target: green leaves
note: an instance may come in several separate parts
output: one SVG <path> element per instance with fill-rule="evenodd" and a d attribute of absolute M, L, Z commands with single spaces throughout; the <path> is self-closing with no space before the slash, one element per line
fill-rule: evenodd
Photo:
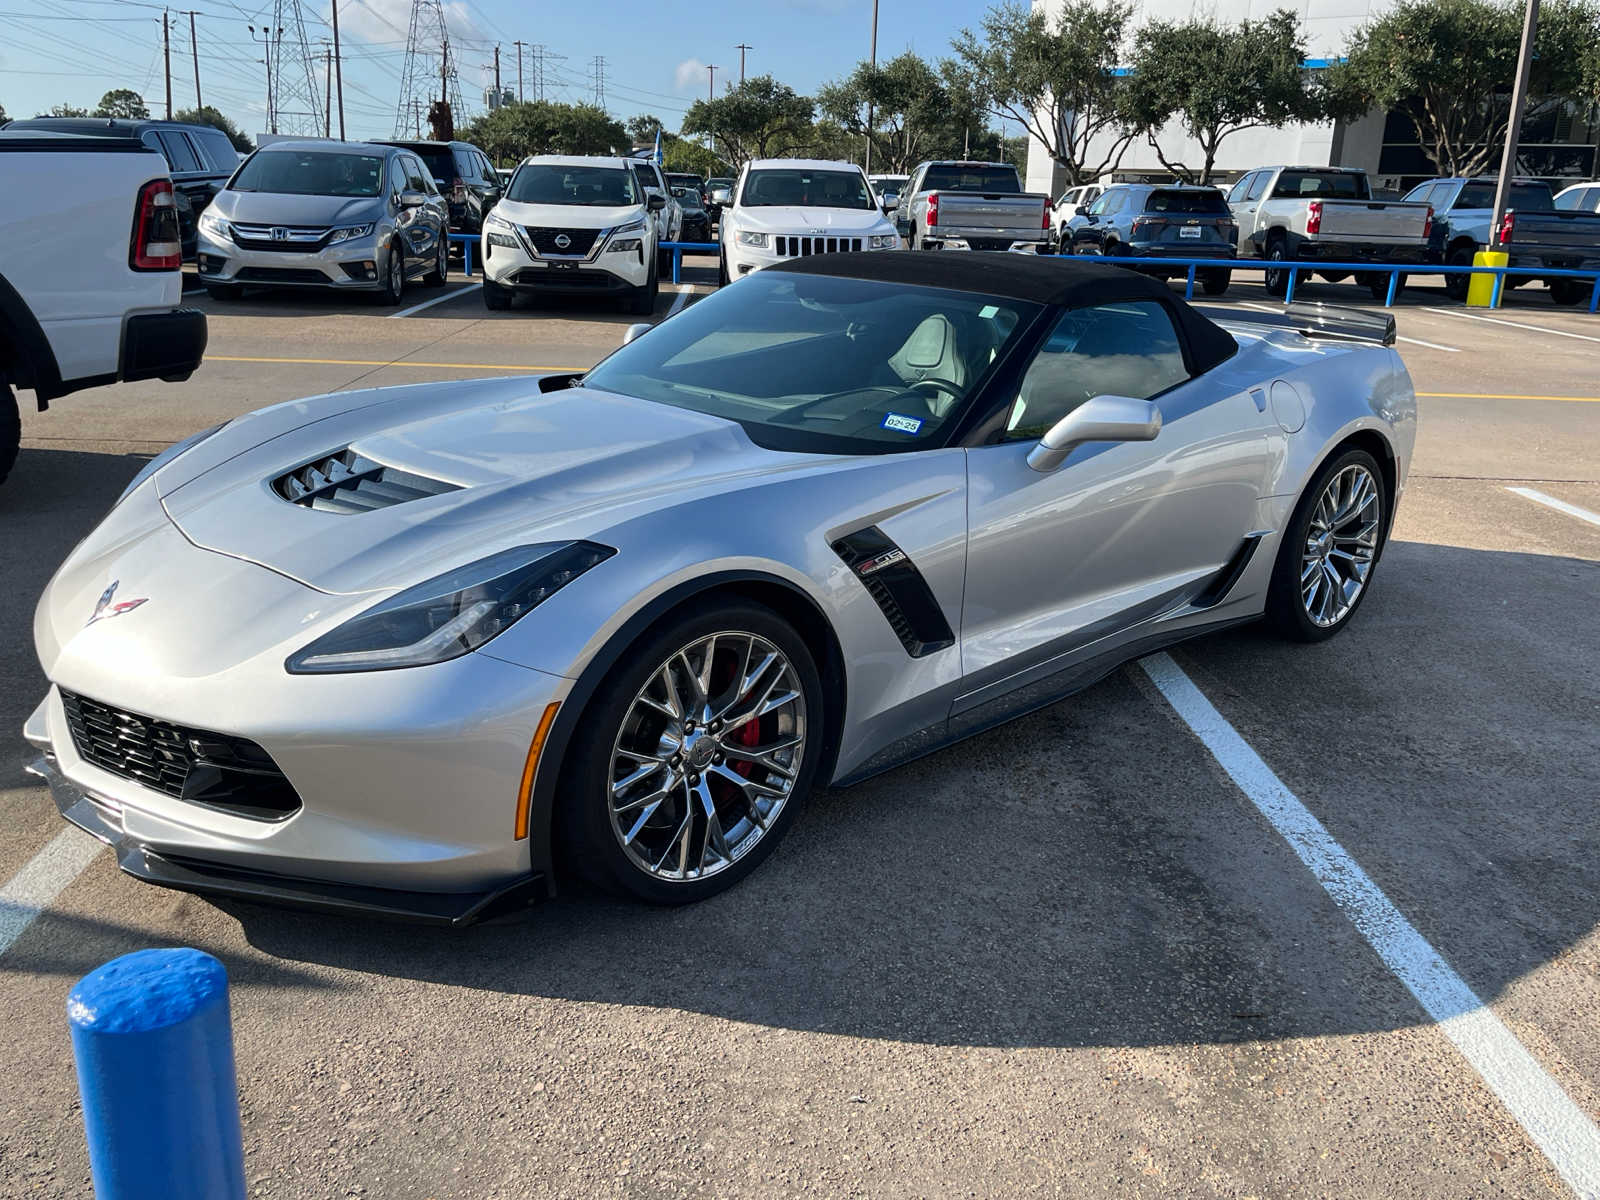
<path fill-rule="evenodd" d="M 748 78 L 714 99 L 696 101 L 685 116 L 682 133 L 711 135 L 721 155 L 737 168 L 753 158 L 780 157 L 806 146 L 813 136 L 812 123 L 815 106 L 811 98 L 802 96 L 768 74 Z"/>
<path fill-rule="evenodd" d="M 229 118 L 211 105 L 176 111 L 173 119 L 184 123 L 208 126 L 219 130 L 227 136 L 236 151 L 247 153 L 254 150 L 255 146 L 251 138 Z"/>
<path fill-rule="evenodd" d="M 476 119 L 457 131 L 457 137 L 479 146 L 497 162 L 513 162 L 532 154 L 556 153 L 571 154 L 599 154 L 626 153 L 629 147 L 628 131 L 607 112 L 591 104 L 568 104 L 538 100 L 506 104 Z"/>

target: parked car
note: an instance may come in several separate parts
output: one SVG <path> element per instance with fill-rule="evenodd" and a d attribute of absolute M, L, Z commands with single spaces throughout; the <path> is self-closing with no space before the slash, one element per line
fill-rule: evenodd
<path fill-rule="evenodd" d="M 915 250 L 1048 250 L 1051 233 L 1051 208 L 1048 196 L 1024 192 L 1016 168 L 1011 164 L 937 160 L 918 165 L 902 191 L 895 215 L 896 228 Z"/>
<path fill-rule="evenodd" d="M 224 300 L 236 297 L 245 284 L 377 292 L 384 302 L 398 306 L 408 281 L 417 276 L 425 286 L 443 286 L 448 268 L 447 206 L 427 167 L 414 152 L 388 145 L 324 141 L 277 141 L 254 152 L 199 220 L 198 276 L 211 295 Z"/>
<path fill-rule="evenodd" d="M 705 183 L 706 208 L 714 223 L 720 221 L 722 210 L 731 204 L 732 191 L 735 180 L 729 177 L 709 177 Z"/>
<path fill-rule="evenodd" d="M 0 133 L 0 177 L 28 184 L 0 188 L 0 483 L 8 476 L 20 447 L 20 415 L 14 389 L 31 390 L 41 412 L 54 400 L 77 390 L 123 380 L 185 380 L 199 365 L 208 339 L 205 315 L 182 307 L 181 249 L 175 192 L 165 159 L 140 139 L 119 135 L 102 138 L 25 128 Z"/>
<path fill-rule="evenodd" d="M 1555 197 L 1555 205 L 1557 209 L 1567 211 L 1600 212 L 1600 180 L 1591 182 L 1574 184 L 1562 189 Z"/>
<path fill-rule="evenodd" d="M 34 131 L 135 140 L 161 155 L 167 163 L 174 190 L 185 262 L 195 260 L 197 219 L 238 166 L 239 157 L 226 135 L 215 128 L 169 121 L 110 118 L 43 118 L 12 121 L 4 128 L 15 131 Z"/>
<path fill-rule="evenodd" d="M 1163 279 L 1186 275 L 1188 267 L 1159 265 L 1166 258 L 1234 258 L 1236 253 L 1234 218 L 1222 193 L 1210 186 L 1117 184 L 1106 187 L 1087 209 L 1067 222 L 1062 253 L 1147 258 L 1153 263 L 1136 269 Z M 1203 268 L 1196 275 L 1207 295 L 1220 295 L 1228 289 L 1232 271 L 1222 268 Z"/>
<path fill-rule="evenodd" d="M 628 158 L 627 162 L 645 196 L 654 196 L 663 201 L 662 205 L 650 208 L 649 217 L 656 227 L 656 241 L 658 246 L 663 243 L 681 240 L 683 213 L 682 207 L 674 197 L 660 168 L 651 160 L 639 158 Z M 670 252 L 658 249 L 658 271 L 670 270 Z"/>
<path fill-rule="evenodd" d="M 502 187 L 502 194 L 509 185 L 514 173 L 514 168 L 497 168 L 496 173 L 500 180 Z"/>
<path fill-rule="evenodd" d="M 909 175 L 883 174 L 868 175 L 869 182 L 872 186 L 881 208 L 888 212 L 892 212 L 899 206 L 899 198 L 909 180 Z"/>
<path fill-rule="evenodd" d="M 517 169 L 509 192 L 487 219 L 481 238 L 484 304 L 493 311 L 509 308 L 514 294 L 609 295 L 621 298 L 632 312 L 646 316 L 654 310 L 660 279 L 657 218 L 668 200 L 645 190 L 632 158 L 551 156 L 531 156 Z"/>
<path fill-rule="evenodd" d="M 1600 269 L 1600 215 L 1575 208 L 1559 209 L 1549 184 L 1538 180 L 1513 180 L 1508 192 L 1507 208 L 1498 227 L 1491 228 L 1497 179 L 1493 177 L 1430 180 L 1413 189 L 1406 199 L 1431 204 L 1435 214 L 1429 248 L 1429 261 L 1469 267 L 1477 250 L 1491 250 L 1510 254 L 1508 266 L 1534 268 L 1527 275 L 1506 275 L 1506 286 L 1513 287 L 1541 278 L 1536 269 Z M 1548 277 L 1551 300 L 1560 305 L 1574 305 L 1590 296 L 1592 281 L 1579 278 Z M 1464 299 L 1471 279 L 1462 273 L 1445 276 L 1446 291 L 1455 299 Z"/>
<path fill-rule="evenodd" d="M 1420 263 L 1426 260 L 1432 213 L 1427 204 L 1373 200 L 1367 173 L 1353 167 L 1264 167 L 1249 172 L 1234 184 L 1227 197 L 1237 224 L 1238 255 L 1274 261 Z M 1356 280 L 1377 297 L 1386 296 L 1390 277 L 1382 272 L 1357 272 Z M 1288 285 L 1288 269 L 1265 271 L 1266 290 L 1275 295 L 1283 295 Z M 1318 272 L 1328 282 L 1341 282 L 1348 272 L 1337 270 Z"/>
<path fill-rule="evenodd" d="M 412 152 L 423 161 L 437 189 L 448 200 L 450 232 L 475 234 L 481 231 L 483 216 L 502 198 L 504 182 L 486 154 L 474 145 L 460 141 L 408 140 L 379 140 L 371 144 L 398 147 Z"/>
<path fill-rule="evenodd" d="M 849 162 L 794 159 L 756 159 L 746 165 L 739 177 L 732 206 L 725 211 L 720 237 L 719 279 L 722 284 L 788 259 L 828 253 L 900 249 L 900 240 L 888 218 L 882 213 L 861 168 Z"/>
<path fill-rule="evenodd" d="M 746 880 L 797 822 L 812 791 L 852 783 L 1088 687 L 1120 662 L 1213 630 L 1265 619 L 1286 640 L 1320 643 L 1350 626 L 1373 587 L 1416 441 L 1416 398 L 1386 315 L 1367 341 L 1321 339 L 1333 329 L 1213 323 L 1155 280 L 1079 260 L 901 253 L 794 259 L 739 281 L 628 342 L 592 369 L 331 394 L 249 413 L 153 461 L 50 579 L 31 628 L 48 687 L 23 729 L 64 818 L 112 844 L 121 870 L 160 886 L 460 925 L 549 891 L 561 872 L 655 905 L 701 901 Z M 147 601 L 115 620 L 84 623 L 111 578 Z M 1371 671 L 1383 630 L 1372 628 L 1347 667 Z M 797 875 L 837 865 L 818 838 Z"/>
<path fill-rule="evenodd" d="M 1063 252 L 1067 252 L 1068 237 L 1066 227 L 1071 218 L 1085 212 L 1104 190 L 1103 184 L 1088 184 L 1066 190 L 1055 202 L 1052 209 L 1052 220 L 1055 231 L 1055 245 Z"/>
<path fill-rule="evenodd" d="M 682 209 L 682 219 L 680 229 L 680 239 L 685 242 L 709 243 L 712 238 L 712 227 L 710 217 L 703 204 L 698 187 L 673 187 L 673 195 Z"/>
<path fill-rule="evenodd" d="M 668 185 L 675 197 L 679 188 L 692 188 L 700 198 L 703 209 L 705 201 L 705 180 L 697 174 L 689 173 L 674 173 L 668 172 L 666 176 Z"/>

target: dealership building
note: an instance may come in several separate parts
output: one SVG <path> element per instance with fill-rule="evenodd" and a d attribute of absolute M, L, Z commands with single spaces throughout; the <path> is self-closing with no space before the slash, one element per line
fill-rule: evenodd
<path fill-rule="evenodd" d="M 1411 123 L 1403 114 L 1375 111 L 1356 121 L 1334 121 L 1244 130 L 1225 138 L 1219 150 L 1214 172 L 1225 182 L 1261 165 L 1351 166 L 1366 169 L 1379 192 L 1399 193 L 1436 173 L 1421 149 Z M 1224 26 L 1264 17 L 1282 7 L 1297 8 L 1305 34 L 1308 66 L 1313 70 L 1343 54 L 1350 33 L 1392 7 L 1390 0 L 1303 0 L 1288 6 L 1280 0 L 1214 0 L 1202 11 Z M 1538 114 L 1524 123 L 1518 161 L 1518 174 L 1547 178 L 1557 185 L 1596 178 L 1596 142 L 1600 135 L 1592 114 L 1565 105 L 1560 112 Z M 1063 172 L 1042 145 L 1030 136 L 1027 164 L 1027 190 L 1058 196 L 1068 186 Z M 1172 178 L 1146 139 L 1133 141 L 1112 178 L 1133 181 L 1163 181 Z M 1199 147 L 1175 122 L 1163 130 L 1158 138 L 1168 160 L 1197 168 L 1205 161 Z M 1189 0 L 1142 0 L 1134 19 L 1188 20 L 1202 12 Z M 1053 21 L 1066 0 L 1033 0 Z"/>

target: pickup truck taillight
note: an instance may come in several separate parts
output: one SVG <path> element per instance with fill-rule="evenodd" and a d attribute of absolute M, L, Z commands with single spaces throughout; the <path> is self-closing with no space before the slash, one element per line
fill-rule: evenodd
<path fill-rule="evenodd" d="M 1042 220 L 1041 229 L 1047 231 L 1051 228 L 1052 218 L 1052 203 L 1047 199 L 1043 202 Z"/>
<path fill-rule="evenodd" d="M 934 226 L 938 224 L 938 214 L 939 192 L 929 192 L 927 199 L 925 225 Z"/>
<path fill-rule="evenodd" d="M 1434 213 L 1431 203 L 1427 209 L 1422 236 L 1424 240 L 1428 240 L 1431 236 Z"/>
<path fill-rule="evenodd" d="M 1511 245 L 1514 236 L 1515 218 L 1514 212 L 1508 211 L 1503 214 L 1496 235 L 1496 242 L 1500 245 Z"/>
<path fill-rule="evenodd" d="M 169 179 L 157 179 L 144 184 L 138 192 L 129 260 L 131 268 L 138 271 L 181 270 L 181 236 L 173 187 Z"/>
<path fill-rule="evenodd" d="M 1323 211 L 1323 206 L 1321 200 L 1313 200 L 1308 203 L 1305 230 L 1307 234 L 1319 234 Z"/>

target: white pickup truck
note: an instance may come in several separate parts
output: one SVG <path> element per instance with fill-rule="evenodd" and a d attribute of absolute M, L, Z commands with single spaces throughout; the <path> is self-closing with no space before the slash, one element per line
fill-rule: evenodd
<path fill-rule="evenodd" d="M 27 185 L 0 188 L 0 482 L 15 462 L 20 439 L 20 416 L 14 389 L 31 389 L 41 411 L 55 398 L 81 389 L 123 380 L 187 378 L 201 362 L 208 334 L 204 313 L 178 307 L 182 290 L 180 230 L 167 161 L 136 140 L 26 131 L 0 131 L 0 176 Z"/>

